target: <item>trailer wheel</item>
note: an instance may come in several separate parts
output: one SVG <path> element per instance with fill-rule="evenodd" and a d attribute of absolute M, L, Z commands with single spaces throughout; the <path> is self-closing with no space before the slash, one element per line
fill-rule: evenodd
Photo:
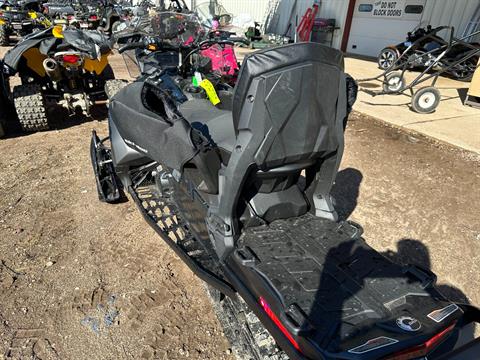
<path fill-rule="evenodd" d="M 431 113 L 435 111 L 439 104 L 441 99 L 440 91 L 434 87 L 429 87 L 425 87 L 421 88 L 417 91 L 415 93 L 412 97 L 411 105 L 414 111 L 418 113 L 425 114 Z"/>
<path fill-rule="evenodd" d="M 49 129 L 45 99 L 40 85 L 34 84 L 30 84 L 26 85 L 21 85 L 14 87 L 13 94 L 14 103 L 18 118 L 23 131 L 30 132 L 40 131 Z"/>
<path fill-rule="evenodd" d="M 385 70 L 391 67 L 396 60 L 398 59 L 398 55 L 396 50 L 391 48 L 384 48 L 380 53 L 377 59 L 378 64 L 381 69 Z"/>
<path fill-rule="evenodd" d="M 383 83 L 383 89 L 385 92 L 392 93 L 399 92 L 403 90 L 405 86 L 405 80 L 401 72 L 393 72 L 388 74 L 387 74 Z"/>
<path fill-rule="evenodd" d="M 9 39 L 8 30 L 5 25 L 0 25 L 0 46 L 8 46 L 9 44 Z"/>

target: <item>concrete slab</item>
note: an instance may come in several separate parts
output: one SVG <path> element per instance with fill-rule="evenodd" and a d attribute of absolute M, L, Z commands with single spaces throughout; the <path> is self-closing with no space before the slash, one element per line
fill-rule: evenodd
<path fill-rule="evenodd" d="M 399 127 L 418 132 L 441 141 L 446 142 L 473 152 L 480 153 L 480 110 L 462 104 L 460 93 L 468 88 L 469 84 L 446 78 L 440 77 L 436 86 L 440 90 L 442 97 L 441 103 L 435 112 L 431 114 L 419 114 L 410 109 L 411 98 L 406 95 L 385 95 L 373 97 L 361 91 L 354 109 L 360 112 Z M 346 57 L 346 70 L 356 79 L 370 78 L 381 73 L 375 62 Z M 376 90 L 381 90 L 381 83 L 372 81 L 361 85 L 365 88 Z M 407 81 L 413 80 L 418 73 L 410 71 L 407 75 Z M 427 86 L 431 83 L 427 82 L 418 87 Z"/>

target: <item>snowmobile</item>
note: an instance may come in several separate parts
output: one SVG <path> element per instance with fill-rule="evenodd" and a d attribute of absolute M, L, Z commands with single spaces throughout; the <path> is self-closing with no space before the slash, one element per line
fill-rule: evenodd
<path fill-rule="evenodd" d="M 49 129 L 49 122 L 47 114 L 47 101 L 66 107 L 71 115 L 82 113 L 90 117 L 91 106 L 97 102 L 106 100 L 104 89 L 106 81 L 114 78 L 113 71 L 108 61 L 108 57 L 111 52 L 112 44 L 108 37 L 103 33 L 55 26 L 27 37 L 5 55 L 4 62 L 8 69 L 10 76 L 19 73 L 22 83 L 13 89 L 13 99 L 20 124 L 24 131 L 37 131 Z"/>
<path fill-rule="evenodd" d="M 146 221 L 194 272 L 207 283 L 235 353 L 259 359 L 439 359 L 447 354 L 456 359 L 480 352 L 479 340 L 462 345 L 462 334 L 470 322 L 480 320 L 479 309 L 448 301 L 435 288 L 435 275 L 421 267 L 397 265 L 371 248 L 363 239 L 361 226 L 350 221 L 339 221 L 330 192 L 342 157 L 344 145 L 344 123 L 354 102 L 355 82 L 344 73 L 343 53 L 316 43 L 298 43 L 262 50 L 246 56 L 235 86 L 231 91 L 217 91 L 192 55 L 184 56 L 182 51 L 197 55 L 202 48 L 196 43 L 178 45 L 176 61 L 166 62 L 160 57 L 156 67 L 152 56 L 148 71 L 116 93 L 109 103 L 109 136 L 102 139 L 93 131 L 90 148 L 99 199 L 108 203 L 119 202 L 128 192 Z M 142 40 L 128 43 L 118 50 L 148 49 L 154 37 L 157 49 L 173 53 L 175 45 L 163 33 L 147 33 Z M 156 30 L 161 20 L 153 16 L 151 29 Z"/>
<path fill-rule="evenodd" d="M 5 2 L 0 7 L 0 46 L 10 46 L 10 36 L 14 35 L 22 37 L 40 29 L 44 29 L 50 26 L 50 21 L 41 12 L 41 2 L 33 0 L 27 0 L 29 1 L 17 2 Z"/>

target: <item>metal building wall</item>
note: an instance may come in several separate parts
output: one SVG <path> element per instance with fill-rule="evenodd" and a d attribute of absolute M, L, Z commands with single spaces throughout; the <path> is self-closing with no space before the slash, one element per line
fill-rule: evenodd
<path fill-rule="evenodd" d="M 320 7 L 319 17 L 324 18 L 334 18 L 336 21 L 336 26 L 341 28 L 338 30 L 336 30 L 334 34 L 333 47 L 340 48 L 346 20 L 347 12 L 348 8 L 349 0 L 322 0 Z"/>
<path fill-rule="evenodd" d="M 269 0 L 219 0 L 218 2 L 223 5 L 228 12 L 237 15 L 243 13 L 247 13 L 251 15 L 255 21 L 260 22 L 264 20 L 265 13 L 269 2 Z M 201 2 L 197 0 L 197 3 Z"/>
<path fill-rule="evenodd" d="M 447 26 L 453 26 L 457 37 L 461 37 L 465 30 L 475 11 L 480 4 L 480 0 L 427 0 L 426 7 L 421 21 L 432 25 L 433 27 L 442 25 Z"/>

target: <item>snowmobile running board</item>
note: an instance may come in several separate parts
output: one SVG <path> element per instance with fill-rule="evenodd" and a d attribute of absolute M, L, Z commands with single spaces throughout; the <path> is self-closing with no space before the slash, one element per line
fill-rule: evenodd
<path fill-rule="evenodd" d="M 208 249 L 196 239 L 189 231 L 188 227 L 181 219 L 176 210 L 175 204 L 166 196 L 159 196 L 153 185 L 143 185 L 135 189 L 129 186 L 128 191 L 146 221 L 156 232 L 175 252 L 198 277 L 215 288 L 222 293 L 230 297 L 235 297 L 235 291 L 227 281 L 222 278 L 217 266 L 213 265 L 216 255 L 213 249 Z"/>

